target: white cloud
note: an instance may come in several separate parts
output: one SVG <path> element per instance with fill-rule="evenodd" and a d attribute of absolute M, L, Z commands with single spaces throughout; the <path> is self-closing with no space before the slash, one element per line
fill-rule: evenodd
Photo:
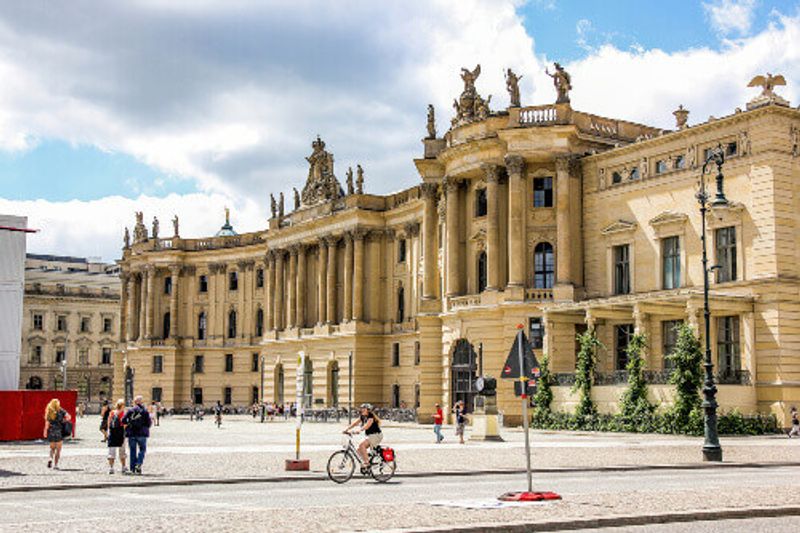
<path fill-rule="evenodd" d="M 709 20 L 711 26 L 714 31 L 723 36 L 735 33 L 742 35 L 747 35 L 750 31 L 753 21 L 757 4 L 757 0 L 715 0 L 712 2 L 704 2 L 703 7 Z"/>

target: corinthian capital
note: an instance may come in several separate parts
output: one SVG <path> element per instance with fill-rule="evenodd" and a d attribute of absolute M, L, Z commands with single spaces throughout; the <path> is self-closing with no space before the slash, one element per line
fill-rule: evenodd
<path fill-rule="evenodd" d="M 486 181 L 490 183 L 497 183 L 500 178 L 500 167 L 497 165 L 488 163 L 484 163 L 481 167 L 484 173 Z"/>
<path fill-rule="evenodd" d="M 457 191 L 460 184 L 460 180 L 456 178 L 448 176 L 444 180 L 444 188 L 446 193 L 455 192 Z"/>
<path fill-rule="evenodd" d="M 508 154 L 505 158 L 505 163 L 507 171 L 509 175 L 521 175 L 524 169 L 525 165 L 525 161 L 523 157 L 518 155 Z"/>
<path fill-rule="evenodd" d="M 420 185 L 421 194 L 423 198 L 430 199 L 435 199 L 437 193 L 438 185 L 434 183 L 427 182 Z"/>

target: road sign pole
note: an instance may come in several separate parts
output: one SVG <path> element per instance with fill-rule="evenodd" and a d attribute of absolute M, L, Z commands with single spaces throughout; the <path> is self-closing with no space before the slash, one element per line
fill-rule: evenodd
<path fill-rule="evenodd" d="M 522 335 L 518 335 L 518 349 L 520 368 L 521 373 L 520 378 L 522 389 L 521 400 L 522 398 L 522 410 L 525 446 L 527 477 L 527 488 L 528 492 L 532 492 L 532 479 L 529 434 L 528 407 L 527 386 L 527 377 L 525 374 L 524 357 L 523 350 Z"/>

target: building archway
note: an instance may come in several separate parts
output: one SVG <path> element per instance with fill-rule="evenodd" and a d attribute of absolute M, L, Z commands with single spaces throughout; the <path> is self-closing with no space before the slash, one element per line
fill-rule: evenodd
<path fill-rule="evenodd" d="M 465 412 L 472 412 L 474 399 L 476 392 L 474 388 L 474 384 L 477 377 L 477 354 L 471 343 L 466 339 L 461 338 L 456 341 L 452 352 L 451 363 L 451 400 L 453 404 L 458 401 L 464 401 Z"/>

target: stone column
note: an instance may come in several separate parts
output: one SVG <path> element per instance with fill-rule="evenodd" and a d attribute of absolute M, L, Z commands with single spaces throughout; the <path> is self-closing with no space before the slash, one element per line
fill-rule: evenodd
<path fill-rule="evenodd" d="M 327 308 L 326 312 L 328 325 L 336 322 L 336 317 L 336 265 L 336 261 L 338 237 L 331 236 L 327 238 L 328 249 L 327 260 L 327 277 L 326 284 L 327 294 L 326 298 L 327 302 Z"/>
<path fill-rule="evenodd" d="M 525 163 L 524 159 L 517 155 L 507 155 L 505 159 L 506 167 L 509 178 L 508 219 L 508 229 L 509 233 L 508 248 L 509 281 L 507 287 L 522 289 L 525 285 L 525 260 L 527 252 L 525 241 L 527 201 L 525 192 L 526 188 L 523 176 Z"/>
<path fill-rule="evenodd" d="M 275 329 L 279 331 L 283 329 L 285 324 L 284 317 L 285 313 L 284 290 L 284 250 L 277 250 L 275 262 L 275 277 L 274 304 L 273 308 Z"/>
<path fill-rule="evenodd" d="M 556 264 L 556 284 L 572 284 L 572 258 L 569 229 L 571 214 L 569 197 L 570 173 L 570 159 L 566 157 L 559 157 L 555 159 L 556 173 L 556 221 L 557 225 Z"/>
<path fill-rule="evenodd" d="M 421 187 L 424 200 L 423 227 L 424 264 L 423 281 L 423 298 L 428 300 L 435 299 L 438 293 L 438 281 L 437 277 L 438 255 L 437 229 L 439 223 L 436 203 L 437 185 L 430 183 L 424 183 Z"/>
<path fill-rule="evenodd" d="M 461 272 L 464 266 L 460 263 L 460 256 L 461 242 L 459 222 L 460 221 L 459 210 L 459 193 L 460 183 L 453 178 L 447 177 L 445 181 L 446 205 L 447 265 L 446 269 L 447 277 L 447 297 L 459 296 L 462 292 L 461 277 Z"/>
<path fill-rule="evenodd" d="M 275 254 L 271 251 L 266 254 L 265 269 L 265 290 L 264 294 L 266 295 L 265 310 L 265 332 L 271 331 L 275 329 L 274 324 L 274 300 L 275 276 Z"/>
<path fill-rule="evenodd" d="M 297 262 L 296 285 L 296 314 L 295 323 L 296 327 L 301 328 L 305 327 L 306 323 L 306 316 L 305 312 L 306 308 L 306 267 L 307 255 L 306 257 L 307 247 L 303 244 L 297 245 Z"/>
<path fill-rule="evenodd" d="M 355 322 L 363 320 L 364 302 L 363 286 L 364 278 L 364 262 L 365 256 L 364 241 L 366 233 L 363 229 L 357 229 L 353 231 L 354 251 L 353 288 L 353 303 L 352 318 Z"/>
<path fill-rule="evenodd" d="M 176 339 L 180 338 L 178 313 L 179 281 L 180 265 L 170 265 L 171 284 L 170 305 L 170 337 Z"/>
<path fill-rule="evenodd" d="M 353 312 L 353 269 L 354 265 L 353 250 L 353 235 L 348 231 L 344 236 L 345 244 L 344 271 L 344 281 L 343 285 L 344 295 L 344 301 L 343 322 L 350 322 Z"/>
<path fill-rule="evenodd" d="M 288 277 L 286 285 L 287 287 L 287 293 L 288 307 L 286 323 L 288 328 L 292 328 L 295 326 L 296 318 L 297 298 L 296 300 L 297 282 L 297 257 L 298 251 L 297 246 L 292 245 L 289 250 L 290 257 L 289 262 Z"/>
<path fill-rule="evenodd" d="M 131 342 L 136 339 L 134 328 L 134 323 L 136 308 L 135 309 L 136 286 L 136 273 L 128 273 L 123 280 L 123 294 L 127 294 L 125 304 L 123 307 L 125 314 L 125 336 L 120 340 Z"/>
<path fill-rule="evenodd" d="M 485 164 L 483 167 L 487 184 L 487 251 L 487 290 L 497 291 L 500 287 L 500 252 L 499 217 L 499 206 L 498 187 L 500 175 L 500 169 L 497 165 Z"/>
<path fill-rule="evenodd" d="M 139 312 L 137 318 L 137 334 L 136 339 L 140 340 L 145 338 L 147 305 L 147 275 L 146 270 L 142 270 L 139 275 L 138 287 L 138 302 Z"/>
<path fill-rule="evenodd" d="M 321 325 L 327 323 L 327 305 L 326 298 L 327 292 L 326 281 L 327 261 L 328 253 L 326 240 L 322 237 L 319 241 L 319 250 L 317 264 L 318 290 L 318 324 Z"/>
<path fill-rule="evenodd" d="M 146 296 L 147 300 L 146 304 L 145 321 L 145 337 L 148 341 L 153 338 L 153 333 L 155 298 L 155 268 L 149 265 L 146 269 Z"/>

